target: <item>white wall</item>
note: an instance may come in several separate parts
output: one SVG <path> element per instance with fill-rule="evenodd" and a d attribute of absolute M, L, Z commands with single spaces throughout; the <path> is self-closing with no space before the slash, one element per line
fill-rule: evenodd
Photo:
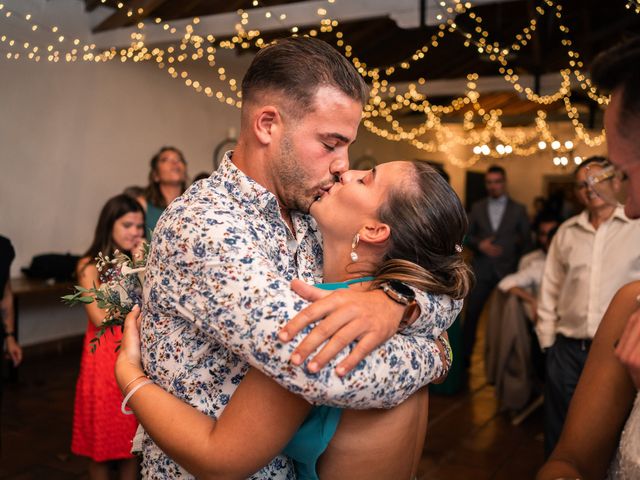
<path fill-rule="evenodd" d="M 150 158 L 162 145 L 175 145 L 184 151 L 191 176 L 212 169 L 212 154 L 215 146 L 227 136 L 229 128 L 239 129 L 239 111 L 193 90 L 150 63 L 142 64 L 111 62 L 103 64 L 30 62 L 26 60 L 12 61 L 0 57 L 0 165 L 0 234 L 12 239 L 17 255 L 12 267 L 12 276 L 20 276 L 20 267 L 27 266 L 33 255 L 49 252 L 70 252 L 80 254 L 89 246 L 99 211 L 106 200 L 131 184 L 146 185 Z M 30 298 L 21 301 L 21 342 L 28 344 L 84 331 L 85 321 L 81 308 L 70 310 L 53 299 L 35 304 Z M 200 79 L 218 79 L 211 67 L 190 65 L 189 69 L 197 73 Z M 250 60 L 248 55 L 236 59 L 234 54 L 228 54 L 242 71 Z M 225 64 L 225 52 L 219 52 Z"/>
<path fill-rule="evenodd" d="M 212 152 L 216 144 L 225 137 L 230 126 L 238 128 L 240 112 L 185 87 L 152 65 L 111 63 L 95 65 L 79 64 L 40 64 L 4 61 L 0 70 L 0 106 L 0 142 L 3 174 L 0 180 L 0 232 L 12 239 L 18 254 L 11 274 L 16 275 L 34 254 L 51 251 L 82 253 L 89 245 L 99 210 L 107 199 L 129 185 L 146 185 L 150 157 L 161 145 L 175 145 L 184 151 L 191 175 L 211 168 Z"/>

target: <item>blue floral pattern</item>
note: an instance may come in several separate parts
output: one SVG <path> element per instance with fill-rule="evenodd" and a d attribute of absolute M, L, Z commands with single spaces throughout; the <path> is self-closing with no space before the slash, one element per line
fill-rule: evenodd
<path fill-rule="evenodd" d="M 348 408 L 389 408 L 400 403 L 422 386 L 441 375 L 445 371 L 434 339 L 451 324 L 463 304 L 446 296 L 419 292 L 418 299 L 423 313 L 418 321 L 382 345 L 342 379 L 335 374 L 335 367 L 349 352 L 343 352 L 316 375 L 290 364 L 289 357 L 302 338 L 302 334 L 289 343 L 281 343 L 277 337 L 278 330 L 308 304 L 290 290 L 290 281 L 297 277 L 308 283 L 321 282 L 322 246 L 316 224 L 310 216 L 293 212 L 294 233 L 290 231 L 282 217 L 275 196 L 237 169 L 228 153 L 216 173 L 208 179 L 194 184 L 165 210 L 156 227 L 145 275 L 143 318 L 141 330 L 143 362 L 147 373 L 158 385 L 212 417 L 219 417 L 250 365 L 262 371 L 286 388 L 313 403 Z M 143 475 L 147 478 L 193 478 L 159 449 L 146 434 L 143 441 Z M 296 477 L 290 462 L 285 456 L 279 456 L 252 477 L 256 479 L 287 479 Z"/>

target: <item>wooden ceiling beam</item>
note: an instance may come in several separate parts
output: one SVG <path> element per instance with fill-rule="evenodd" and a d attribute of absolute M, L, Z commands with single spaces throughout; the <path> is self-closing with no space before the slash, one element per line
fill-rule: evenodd
<path fill-rule="evenodd" d="M 90 12 L 96 9 L 101 4 L 100 0 L 85 0 L 85 10 L 89 12 Z"/>
<path fill-rule="evenodd" d="M 618 20 L 611 22 L 599 27 L 597 26 L 590 30 L 584 41 L 593 44 L 601 41 L 617 33 L 626 31 L 627 30 L 637 30 L 640 26 L 640 16 L 636 15 L 627 15 L 625 16 L 621 16 Z"/>
<path fill-rule="evenodd" d="M 392 40 L 397 32 L 395 25 L 392 21 L 386 18 L 374 19 L 364 22 L 359 22 L 352 24 L 347 24 L 342 27 L 344 36 L 345 43 L 351 45 L 359 60 L 367 63 L 369 68 L 374 67 L 381 67 L 378 63 L 380 59 L 388 58 L 381 54 L 389 45 L 394 43 Z M 397 57 L 397 45 L 391 57 Z M 328 42 L 332 43 L 331 36 Z"/>
<path fill-rule="evenodd" d="M 119 9 L 93 29 L 93 33 L 124 27 L 144 19 L 151 15 L 154 11 L 167 2 L 167 0 L 133 0 L 126 3 L 123 9 Z M 140 8 L 144 9 L 141 14 L 137 13 Z M 127 16 L 129 11 L 133 12 L 132 16 Z"/>
<path fill-rule="evenodd" d="M 177 6 L 176 10 L 179 10 L 182 18 L 187 18 L 193 16 L 193 12 L 202 2 L 199 0 L 181 0 Z"/>
<path fill-rule="evenodd" d="M 110 7 L 116 10 L 118 1 L 116 0 L 85 0 L 85 10 L 90 12 L 101 6 Z"/>

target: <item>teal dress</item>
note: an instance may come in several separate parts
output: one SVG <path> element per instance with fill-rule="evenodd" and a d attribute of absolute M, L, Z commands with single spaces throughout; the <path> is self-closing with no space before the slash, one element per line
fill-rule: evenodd
<path fill-rule="evenodd" d="M 147 210 L 145 216 L 145 233 L 149 242 L 151 239 L 152 233 L 155 228 L 158 221 L 164 209 L 156 206 L 148 201 L 147 204 Z"/>
<path fill-rule="evenodd" d="M 316 470 L 317 461 L 327 447 L 335 433 L 342 413 L 342 409 L 328 406 L 317 406 L 312 408 L 308 416 L 282 452 L 293 461 L 296 472 L 296 479 L 301 480 L 319 480 Z M 315 285 L 319 288 L 327 290 L 347 289 L 350 284 L 372 281 L 374 277 L 364 277 L 350 281 Z"/>

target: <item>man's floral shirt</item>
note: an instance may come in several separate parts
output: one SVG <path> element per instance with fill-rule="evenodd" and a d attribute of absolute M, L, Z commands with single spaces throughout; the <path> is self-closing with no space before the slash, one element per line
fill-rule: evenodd
<path fill-rule="evenodd" d="M 277 338 L 278 330 L 308 304 L 290 290 L 290 281 L 297 277 L 310 284 L 321 282 L 322 246 L 315 222 L 310 216 L 292 212 L 293 233 L 283 219 L 275 196 L 240 171 L 232 162 L 229 152 L 218 170 L 208 179 L 195 183 L 166 209 L 156 227 L 145 276 L 143 315 L 141 331 L 143 363 L 148 376 L 160 386 L 208 415 L 218 418 L 250 365 L 265 373 L 281 385 L 312 403 L 348 408 L 388 408 L 398 404 L 427 383 L 441 375 L 444 369 L 434 339 L 452 323 L 461 308 L 461 302 L 442 295 L 419 294 L 418 299 L 423 313 L 419 320 L 376 349 L 349 374 L 342 378 L 335 374 L 335 366 L 348 355 L 348 350 L 339 355 L 318 373 L 312 374 L 289 363 L 291 354 L 304 335 L 283 344 Z M 145 434 L 143 442 L 143 473 L 146 478 L 193 478 L 167 456 Z M 295 474 L 287 457 L 279 456 L 250 478 L 261 479 L 294 479 Z"/>

